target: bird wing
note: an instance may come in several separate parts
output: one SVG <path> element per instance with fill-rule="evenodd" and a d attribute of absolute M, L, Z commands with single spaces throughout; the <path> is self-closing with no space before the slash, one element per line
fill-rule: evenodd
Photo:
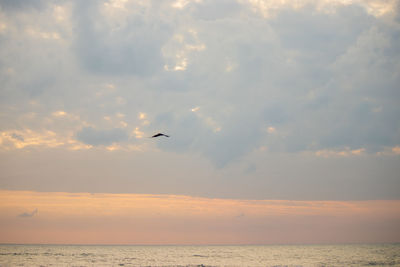
<path fill-rule="evenodd" d="M 169 137 L 170 136 L 162 133 L 158 133 L 152 136 L 152 138 L 153 138 L 161 136 Z"/>

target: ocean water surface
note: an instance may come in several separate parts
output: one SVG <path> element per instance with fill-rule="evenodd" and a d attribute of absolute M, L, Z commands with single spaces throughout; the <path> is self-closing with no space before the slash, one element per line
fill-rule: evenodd
<path fill-rule="evenodd" d="M 75 245 L 0 245 L 0 266 L 400 266 L 400 244 L 382 244 L 372 245 L 291 245 L 269 246 L 152 246 L 103 246 L 87 245 L 83 246 Z"/>

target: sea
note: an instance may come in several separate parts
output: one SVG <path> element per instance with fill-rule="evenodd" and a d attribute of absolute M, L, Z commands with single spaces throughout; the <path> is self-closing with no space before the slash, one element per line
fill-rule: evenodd
<path fill-rule="evenodd" d="M 358 244 L 354 245 L 271 245 L 264 246 L 252 245 L 223 246 L 225 245 L 211 246 L 205 245 L 191 246 L 187 245 L 183 246 L 179 245 L 154 246 L 150 245 L 142 246 L 135 245 L 131 246 L 125 245 L 118 246 L 98 245 L 0 245 L 0 266 L 203 266 L 294 266 L 298 267 L 303 266 L 400 266 L 400 244 Z"/>

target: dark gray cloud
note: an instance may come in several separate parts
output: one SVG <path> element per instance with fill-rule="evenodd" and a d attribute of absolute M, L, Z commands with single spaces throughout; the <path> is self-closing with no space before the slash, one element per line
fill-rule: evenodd
<path fill-rule="evenodd" d="M 128 135 L 125 130 L 118 128 L 111 129 L 107 130 L 101 130 L 90 127 L 86 127 L 76 133 L 76 138 L 83 143 L 95 146 L 102 145 L 110 145 L 116 142 L 122 142 L 127 140 L 128 139 Z"/>

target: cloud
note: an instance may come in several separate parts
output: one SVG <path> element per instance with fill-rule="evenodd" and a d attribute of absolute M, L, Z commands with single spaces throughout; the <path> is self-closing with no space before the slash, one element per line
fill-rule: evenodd
<path fill-rule="evenodd" d="M 164 129 L 167 134 L 171 135 L 172 138 L 167 142 L 158 142 L 158 146 L 163 150 L 180 152 L 184 153 L 196 151 L 196 144 L 200 133 L 207 131 L 202 127 L 202 123 L 197 116 L 190 112 L 185 112 L 178 114 L 171 112 L 166 112 L 158 115 L 155 120 L 150 127 L 156 127 L 159 129 Z"/>
<path fill-rule="evenodd" d="M 304 1 L 296 6 L 289 3 L 255 2 L 190 2 L 181 9 L 174 9 L 171 3 L 156 6 L 152 3 L 122 2 L 118 4 L 101 1 L 86 3 L 77 1 L 69 5 L 59 2 L 64 14 L 64 22 L 60 23 L 51 5 L 43 2 L 44 16 L 35 18 L 36 13 L 23 9 L 15 9 L 34 19 L 36 32 L 56 32 L 66 43 L 51 43 L 47 40 L 30 38 L 26 31 L 15 26 L 26 23 L 19 17 L 7 19 L 7 27 L 14 30 L 6 34 L 3 63 L 21 74 L 19 79 L 4 76 L 4 101 L 25 105 L 33 99 L 52 108 L 52 112 L 59 110 L 69 113 L 79 111 L 89 125 L 104 129 L 99 120 L 114 113 L 135 114 L 146 111 L 149 118 L 160 117 L 167 111 L 173 116 L 177 126 L 186 124 L 190 116 L 181 112 L 200 105 L 204 111 L 204 118 L 192 118 L 194 131 L 183 135 L 181 151 L 187 146 L 215 161 L 228 163 L 244 156 L 262 143 L 273 151 L 298 151 L 365 147 L 370 152 L 400 143 L 397 129 L 399 109 L 392 100 L 398 97 L 396 87 L 400 79 L 395 71 L 398 67 L 397 30 L 393 23 L 385 21 L 387 15 L 375 16 L 369 11 L 375 7 L 384 10 L 381 5 L 361 1 L 356 3 Z M 228 153 L 224 140 L 234 140 L 238 150 Z M 17 50 L 14 40 L 26 40 L 29 49 Z M 121 125 L 137 124 L 127 130 L 132 131 L 140 125 L 128 116 Z M 267 136 L 264 129 L 279 126 L 279 134 Z M 113 90 L 104 95 L 99 84 L 113 84 Z M 186 65 L 179 71 L 168 71 L 163 67 L 174 69 L 183 59 Z M 264 8 L 274 12 L 273 16 L 256 16 Z M 210 127 L 219 130 L 223 140 L 208 131 Z M 19 53 L 24 53 L 24 63 L 13 60 Z M 144 131 L 161 127 L 154 124 L 140 129 Z M 63 70 L 54 72 L 58 63 Z M 365 97 L 370 99 L 369 103 L 362 102 Z M 55 54 L 48 57 L 44 51 Z M 70 77 L 79 77 L 72 83 Z M 340 123 L 328 124 L 337 119 Z M 176 132 L 186 131 L 177 127 Z M 244 21 L 243 16 L 253 18 Z M 35 67 L 38 61 L 42 67 Z"/>
<path fill-rule="evenodd" d="M 11 136 L 12 138 L 22 142 L 24 142 L 24 140 L 23 136 L 20 135 L 15 133 L 12 133 Z"/>
<path fill-rule="evenodd" d="M 13 147 L 18 149 L 22 149 L 26 147 L 38 146 L 47 147 L 56 147 L 61 146 L 65 144 L 69 141 L 63 136 L 58 136 L 55 132 L 51 131 L 37 132 L 33 131 L 30 129 L 25 129 L 24 131 L 20 131 L 0 132 L 0 140 L 1 140 L 0 144 L 4 148 L 9 149 Z"/>
<path fill-rule="evenodd" d="M 83 2 L 75 1 L 74 18 L 76 21 L 77 37 L 74 45 L 77 58 L 86 69 L 92 72 L 100 74 L 110 74 L 119 75 L 124 74 L 147 75 L 151 75 L 158 71 L 162 70 L 164 65 L 161 53 L 161 48 L 166 39 L 170 34 L 170 28 L 168 24 L 162 21 L 156 16 L 147 17 L 140 13 L 131 14 L 127 16 L 122 15 L 126 20 L 120 21 L 110 13 L 114 7 L 105 5 L 108 3 L 98 2 Z M 147 7 L 132 3 L 129 10 L 133 10 L 136 8 L 147 9 Z M 104 19 L 98 20 L 99 17 Z"/>
<path fill-rule="evenodd" d="M 396 146 L 391 149 L 393 153 L 398 154 L 396 155 L 400 155 L 400 146 Z"/>
<path fill-rule="evenodd" d="M 374 71 L 362 61 L 355 65 L 351 58 L 358 60 L 374 55 L 362 48 L 356 56 L 347 55 L 358 50 L 358 44 L 370 44 L 378 46 L 379 59 L 371 58 L 372 62 L 386 60 L 388 70 L 396 69 L 396 63 L 388 58 L 384 49 L 394 49 L 397 40 L 389 40 L 395 35 L 387 31 L 389 26 L 380 22 L 360 5 L 340 5 L 331 13 L 320 12 L 306 5 L 296 9 L 289 6 L 281 7 L 272 18 L 252 20 L 250 26 L 240 19 L 238 13 L 230 12 L 227 20 L 225 14 L 202 17 L 203 8 L 213 3 L 193 3 L 186 8 L 194 15 L 187 18 L 189 29 L 194 29 L 197 35 L 186 34 L 179 26 L 174 32 L 183 32 L 182 43 L 174 44 L 182 49 L 175 50 L 178 54 L 191 42 L 205 45 L 203 50 L 185 54 L 185 69 L 179 74 L 164 72 L 154 76 L 155 86 L 161 88 L 157 92 L 161 97 L 169 99 L 168 90 L 182 90 L 186 97 L 170 99 L 172 104 L 188 100 L 195 106 L 201 106 L 202 117 L 196 117 L 177 108 L 172 108 L 167 115 L 157 108 L 153 112 L 156 117 L 171 116 L 167 123 L 160 123 L 157 127 L 173 130 L 178 141 L 169 144 L 159 143 L 161 149 L 198 153 L 207 157 L 219 168 L 241 158 L 261 145 L 268 146 L 272 151 L 339 150 L 345 147 L 355 150 L 361 147 L 374 152 L 378 147 L 395 145 L 400 141 L 393 118 L 399 111 L 391 104 L 392 110 L 387 109 L 375 115 L 373 111 L 386 100 L 382 97 L 368 96 L 376 102 L 368 105 L 358 99 L 369 94 L 361 86 L 356 74 L 352 77 L 347 76 L 358 70 Z M 386 84 L 390 87 L 388 74 L 382 73 L 381 78 L 371 89 L 375 94 L 378 84 Z M 268 135 L 264 129 L 278 125 L 281 130 L 274 136 Z M 351 93 L 345 92 L 349 82 L 354 84 Z M 383 38 L 369 39 L 370 34 L 381 34 Z M 227 38 L 217 42 L 222 31 Z M 232 63 L 236 68 L 225 71 Z M 398 78 L 392 77 L 393 85 L 398 82 Z M 333 124 L 329 123 L 340 118 L 346 118 Z M 252 12 L 243 7 L 240 12 Z M 210 100 L 207 92 L 216 96 Z M 387 92 L 385 97 L 391 95 L 396 92 Z"/>
<path fill-rule="evenodd" d="M 29 218 L 34 216 L 38 213 L 38 209 L 35 209 L 31 212 L 25 212 L 18 215 L 18 217 L 25 218 Z"/>
<path fill-rule="evenodd" d="M 116 142 L 122 142 L 128 140 L 128 136 L 127 132 L 123 129 L 119 128 L 116 128 L 108 130 L 99 130 L 92 127 L 86 127 L 76 133 L 76 138 L 80 141 L 86 144 L 95 146 L 102 145 L 108 146 Z"/>
<path fill-rule="evenodd" d="M 35 9 L 39 9 L 43 8 L 46 4 L 45 5 L 45 1 L 41 0 L 35 0 L 27 2 L 26 2 L 22 0 L 2 0 L 0 4 L 0 7 L 8 11 L 18 11 L 26 9 L 34 8 Z"/>
<path fill-rule="evenodd" d="M 108 130 L 100 130 L 90 127 L 86 127 L 76 133 L 76 139 L 86 144 L 95 146 L 102 145 L 108 146 L 116 142 L 120 142 L 128 140 L 128 135 L 126 131 L 120 128 L 116 128 Z"/>
<path fill-rule="evenodd" d="M 73 174 L 81 180 L 80 188 L 91 191 L 188 192 L 195 194 L 230 197 L 259 197 L 355 199 L 398 198 L 397 156 L 400 142 L 400 114 L 398 85 L 400 81 L 399 18 L 398 1 L 321 1 L 313 0 L 291 1 L 164 1 L 96 1 L 45 2 L 25 9 L 19 2 L 4 2 L 0 12 L 0 140 L 3 162 L 1 186 L 9 188 L 77 190 L 71 180 L 60 178 L 55 169 L 65 169 L 56 159 L 65 162 L 78 155 L 82 158 L 89 153 L 100 162 L 106 162 L 112 149 L 114 156 L 125 153 L 136 160 L 134 166 L 130 159 L 108 162 L 101 170 L 87 164 Z M 53 166 L 40 170 L 32 151 L 53 162 Z M 107 183 L 111 169 L 119 169 L 120 184 Z M 154 139 L 142 138 L 158 132 L 164 132 L 172 136 L 168 139 Z M 131 174 L 138 171 L 147 181 L 131 180 Z M 90 177 L 100 177 L 94 189 Z M 30 179 L 28 172 L 35 172 L 35 178 Z M 56 184 L 49 178 L 58 176 Z M 155 159 L 159 168 L 152 168 Z"/>
<path fill-rule="evenodd" d="M 283 9 L 290 9 L 299 10 L 307 8 L 315 11 L 319 13 L 330 14 L 335 13 L 337 9 L 348 6 L 355 6 L 359 8 L 362 7 L 369 14 L 377 17 L 387 15 L 396 12 L 397 2 L 394 0 L 385 1 L 375 0 L 370 1 L 361 0 L 357 1 L 337 0 L 324 0 L 320 1 L 310 0 L 302 0 L 294 2 L 292 1 L 265 1 L 249 0 L 241 2 L 248 2 L 252 7 L 254 12 L 259 13 L 266 18 L 274 17 Z"/>
<path fill-rule="evenodd" d="M 363 148 L 351 150 L 349 148 L 345 148 L 347 149 L 339 151 L 325 150 L 320 150 L 315 152 L 315 155 L 319 157 L 342 157 L 357 156 L 362 155 L 365 151 L 365 149 Z"/>
<path fill-rule="evenodd" d="M 224 0 L 216 2 L 208 0 L 206 1 L 202 1 L 195 4 L 191 6 L 193 11 L 193 16 L 198 19 L 205 20 L 213 20 L 231 18 L 237 16 L 245 6 L 240 4 L 238 1 L 234 1 Z"/>

